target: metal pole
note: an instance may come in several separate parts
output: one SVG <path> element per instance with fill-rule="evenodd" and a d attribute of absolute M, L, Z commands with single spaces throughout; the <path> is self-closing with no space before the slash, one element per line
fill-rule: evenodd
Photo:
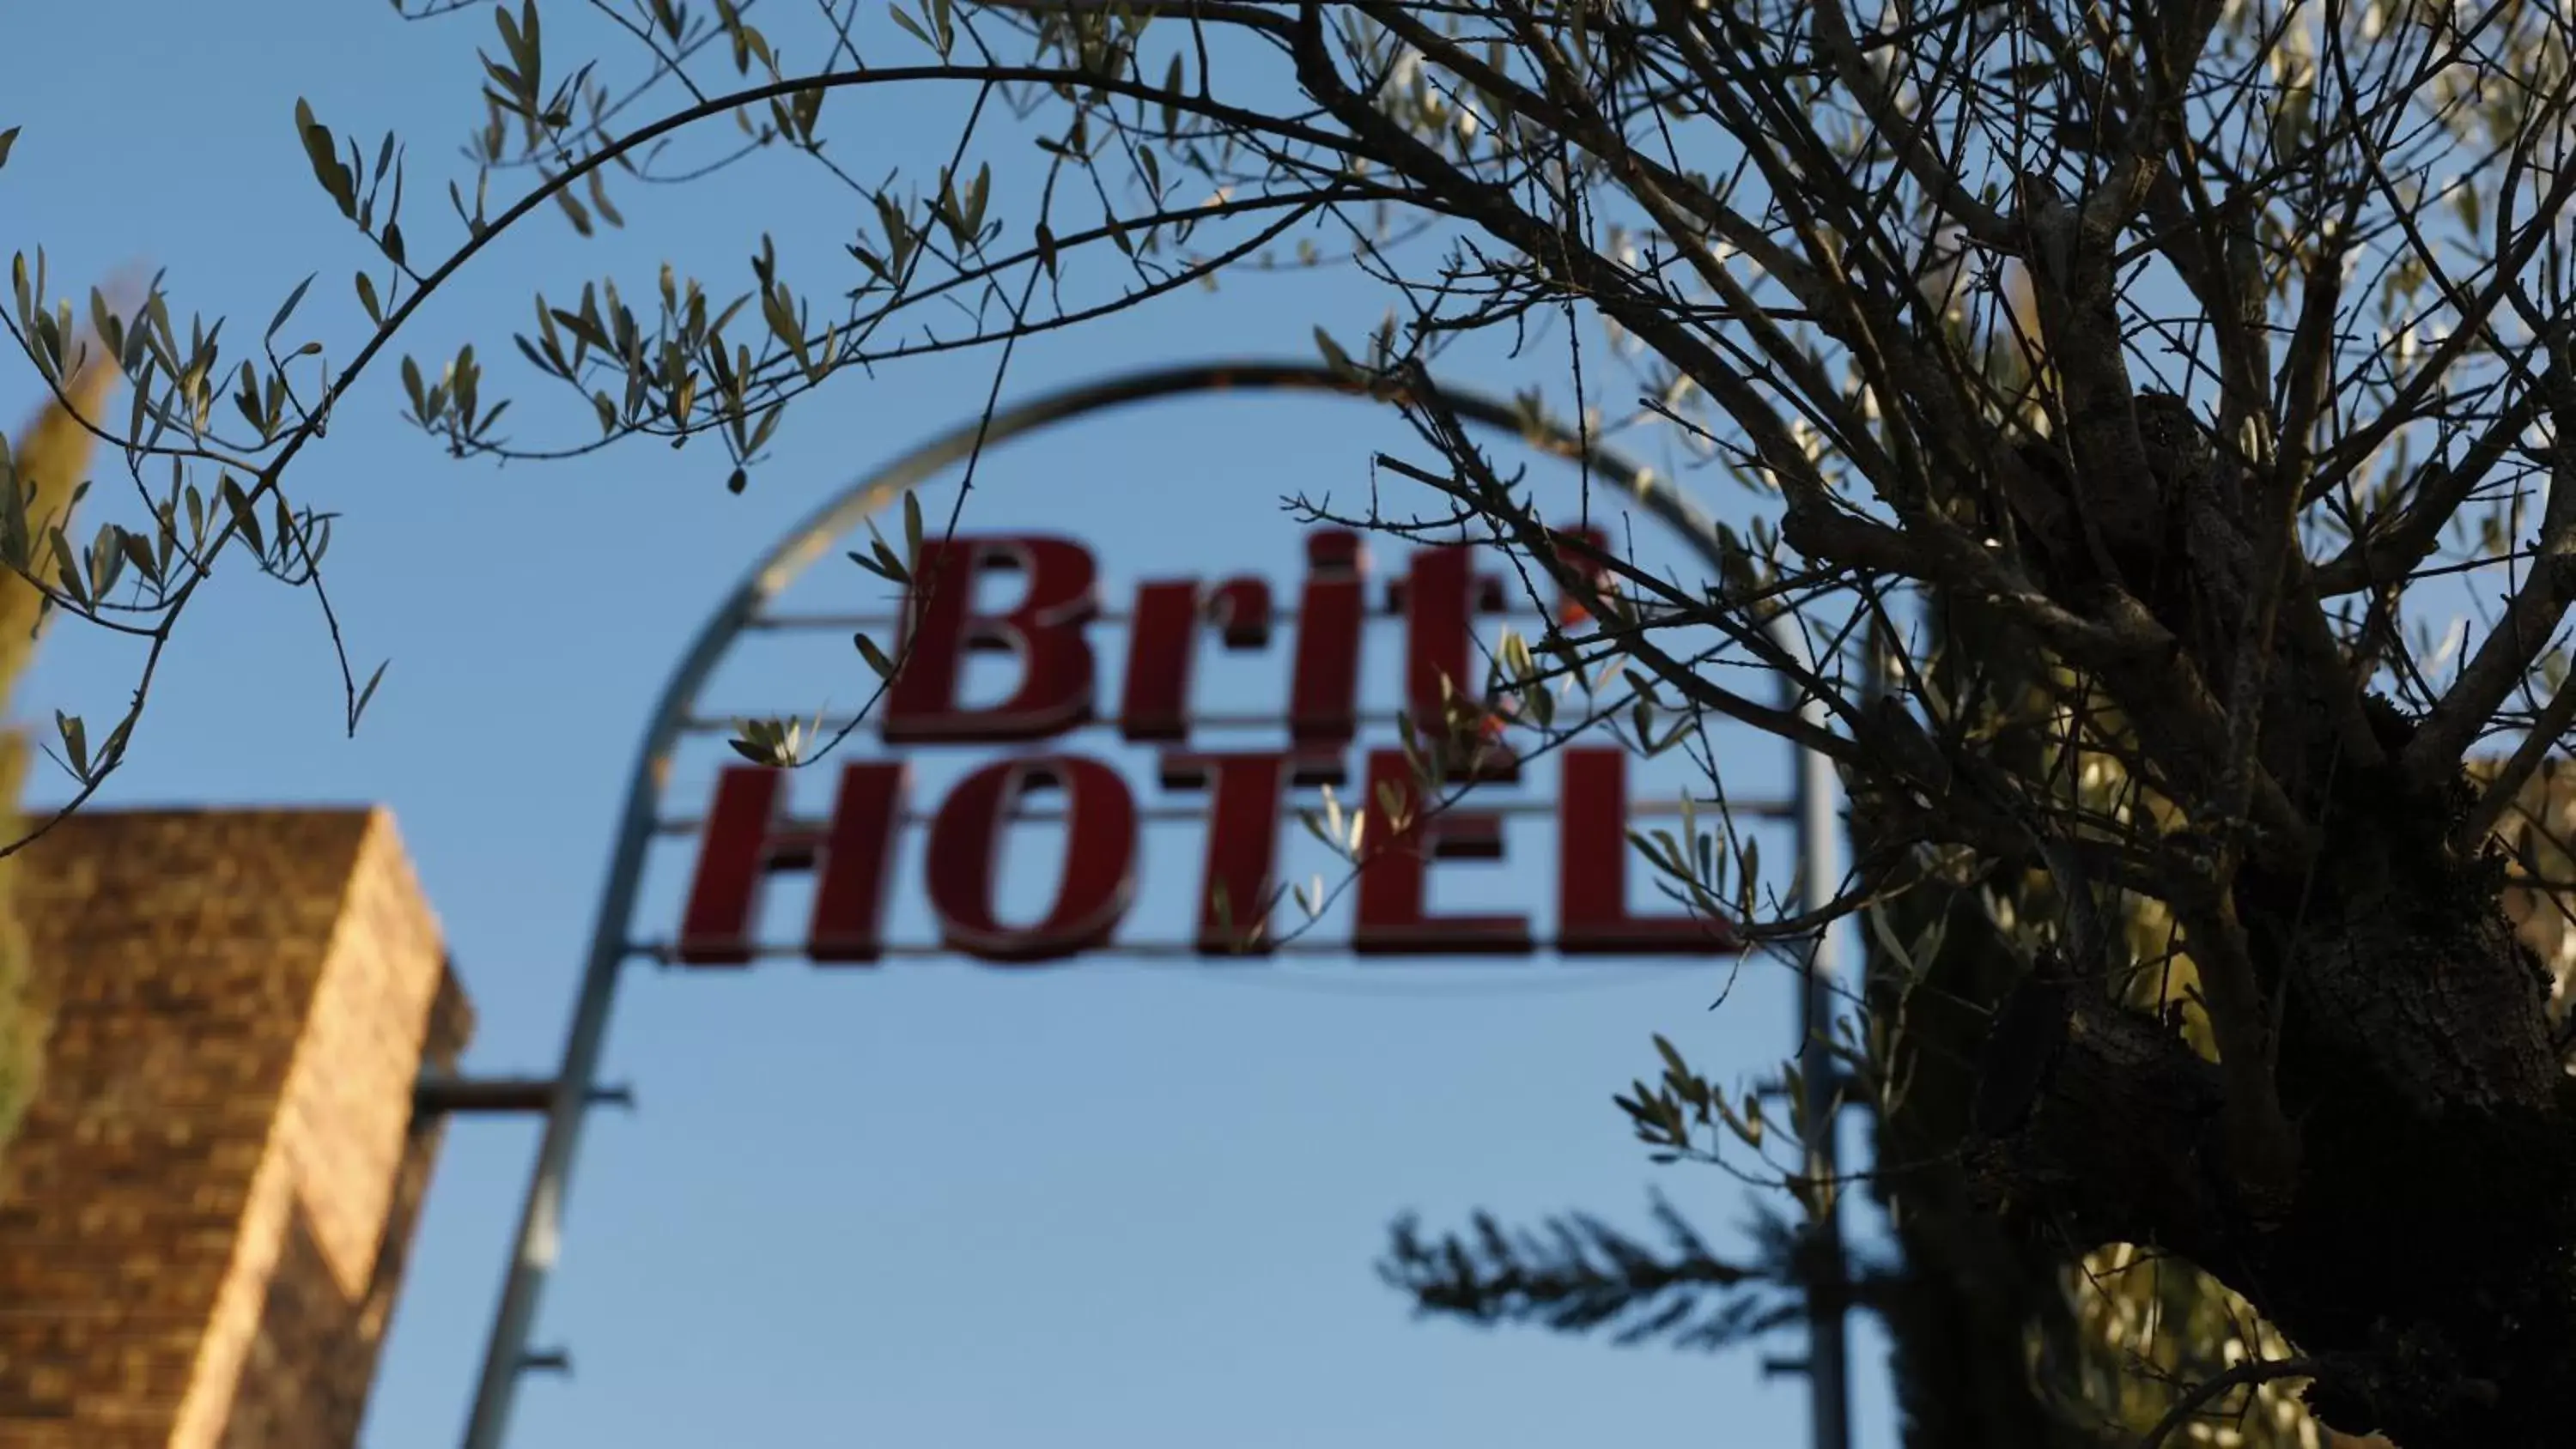
<path fill-rule="evenodd" d="M 1846 1298 L 1847 1263 L 1839 1186 L 1840 1070 L 1832 1051 L 1833 987 L 1839 964 L 1834 926 L 1819 929 L 1802 971 L 1800 1070 L 1806 1138 L 1806 1174 L 1825 1185 L 1826 1205 L 1809 1223 L 1809 1263 L 1805 1286 L 1810 1335 L 1806 1369 L 1810 1387 L 1812 1440 L 1816 1449 L 1850 1449 Z M 1837 839 L 1837 778 L 1830 758 L 1800 747 L 1796 796 L 1802 910 L 1821 913 L 1835 900 L 1841 869 Z M 1831 727 L 1828 708 L 1792 680 L 1786 686 L 1784 703 L 1812 726 Z M 1783 615 L 1771 631 L 1795 660 L 1814 667 L 1797 617 Z"/>
<path fill-rule="evenodd" d="M 630 929 L 674 749 L 701 688 L 735 638 L 759 616 L 764 606 L 840 537 L 906 491 L 978 451 L 1057 423 L 1135 403 L 1223 390 L 1300 391 L 1355 397 L 1378 396 L 1382 390 L 1318 364 L 1246 360 L 1182 365 L 1133 373 L 1050 393 L 952 429 L 854 484 L 807 518 L 746 576 L 702 631 L 668 682 L 639 750 L 558 1072 L 551 1080 L 546 1122 L 463 1441 L 465 1449 L 502 1449 L 521 1374 L 567 1364 L 561 1351 L 531 1352 L 530 1340 L 543 1291 L 558 1257 L 570 1179 L 589 1109 L 599 1100 L 598 1074 L 616 994 L 633 951 Z M 1633 462 L 1561 429 L 1533 426 L 1512 403 L 1442 388 L 1441 400 L 1462 418 L 1560 456 L 1583 459 L 1600 478 L 1667 523 L 1713 564 L 1723 555 L 1712 519 L 1676 487 Z"/>

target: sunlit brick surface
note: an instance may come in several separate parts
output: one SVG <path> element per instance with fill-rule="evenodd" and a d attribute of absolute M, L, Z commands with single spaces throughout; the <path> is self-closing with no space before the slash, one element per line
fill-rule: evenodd
<path fill-rule="evenodd" d="M 57 1011 L 42 1092 L 0 1175 L 0 1449 L 345 1449 L 353 1443 L 438 1135 L 411 1123 L 411 1090 L 424 1062 L 451 1065 L 470 1031 L 470 1012 L 445 967 L 439 929 L 383 811 L 103 812 L 73 817 L 30 849 L 22 886 L 41 982 Z"/>

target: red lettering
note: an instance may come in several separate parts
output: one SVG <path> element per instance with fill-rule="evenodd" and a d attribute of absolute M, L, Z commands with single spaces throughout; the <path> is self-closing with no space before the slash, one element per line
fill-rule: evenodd
<path fill-rule="evenodd" d="M 1471 687 L 1468 674 L 1472 640 L 1470 611 L 1474 556 L 1466 546 L 1453 545 L 1413 552 L 1403 597 L 1408 642 L 1407 699 L 1416 729 L 1432 734 L 1445 733 L 1450 700 L 1467 696 Z"/>
<path fill-rule="evenodd" d="M 1371 751 L 1366 772 L 1368 824 L 1364 827 L 1353 950 L 1362 954 L 1435 954 L 1448 952 L 1525 953 L 1534 948 L 1527 917 L 1515 915 L 1430 916 L 1426 902 L 1429 864 L 1438 859 L 1499 859 L 1502 853 L 1502 823 L 1496 814 L 1451 808 L 1432 815 L 1419 798 L 1408 762 L 1402 751 Z M 1385 814 L 1385 797 L 1393 794 L 1406 818 L 1404 830 L 1395 830 Z"/>
<path fill-rule="evenodd" d="M 809 936 L 808 956 L 818 963 L 867 964 L 881 959 L 887 879 L 894 855 L 908 783 L 908 768 L 901 763 L 863 762 L 845 766 L 823 848 Z"/>
<path fill-rule="evenodd" d="M 1211 615 L 1218 626 L 1225 648 L 1236 650 L 1255 650 L 1267 648 L 1273 621 L 1271 590 L 1267 581 L 1253 576 L 1240 576 L 1228 580 L 1214 590 L 1210 599 Z"/>
<path fill-rule="evenodd" d="M 1188 701 L 1199 622 L 1199 588 L 1195 580 L 1146 582 L 1139 585 L 1129 636 L 1129 654 L 1120 712 L 1122 736 L 1132 742 L 1184 740 L 1189 734 Z"/>
<path fill-rule="evenodd" d="M 1598 556 L 1607 546 L 1607 534 L 1598 526 L 1584 525 L 1576 527 L 1552 530 L 1560 540 L 1568 541 L 1557 549 L 1557 560 L 1566 569 L 1589 582 L 1597 592 L 1611 587 L 1611 572 Z M 1574 590 L 1560 591 L 1557 613 L 1560 625 L 1567 628 L 1576 627 L 1591 620 L 1590 608 Z"/>
<path fill-rule="evenodd" d="M 1633 846 L 1627 837 L 1625 749 L 1592 747 L 1564 750 L 1558 803 L 1560 902 L 1557 949 L 1566 955 L 1723 953 L 1742 949 L 1726 923 L 1693 915 L 1639 916 L 1628 910 L 1626 865 Z"/>
<path fill-rule="evenodd" d="M 1031 964 L 1070 956 L 1106 944 L 1133 900 L 1138 815 L 1125 779 L 1107 765 L 1083 757 L 1057 756 L 998 761 L 967 776 L 950 794 L 933 821 L 928 849 L 928 891 L 948 947 L 999 963 Z M 1066 860 L 1055 899 L 1045 918 L 1032 927 L 1011 929 L 998 921 L 994 906 L 998 853 L 1005 829 L 1027 793 L 1051 785 L 1066 794 Z"/>
<path fill-rule="evenodd" d="M 822 837 L 781 829 L 787 771 L 773 767 L 735 766 L 723 771 L 701 837 L 699 856 L 674 952 L 680 963 L 694 966 L 741 966 L 754 959 L 760 899 L 770 873 L 821 865 L 807 952 L 816 961 L 869 962 L 879 957 L 885 879 L 900 821 L 906 771 L 900 763 L 862 762 L 844 768 L 832 819 Z"/>
<path fill-rule="evenodd" d="M 1413 724 L 1425 740 L 1443 740 L 1450 778 L 1513 779 L 1518 771 L 1514 754 L 1500 738 L 1500 722 L 1487 707 L 1480 672 L 1471 678 L 1473 635 L 1471 609 L 1478 591 L 1473 550 L 1461 544 L 1414 552 L 1401 602 L 1408 626 L 1407 701 Z M 1486 579 L 1487 604 L 1499 603 L 1499 586 Z"/>
<path fill-rule="evenodd" d="M 1212 788 L 1195 947 L 1201 955 L 1270 955 L 1274 944 L 1267 931 L 1269 908 L 1277 887 L 1276 870 L 1282 798 L 1290 780 L 1292 755 L 1282 752 L 1170 755 L 1163 760 L 1162 777 L 1166 788 Z"/>
<path fill-rule="evenodd" d="M 1339 779 L 1341 752 L 1355 736 L 1367 558 L 1357 532 L 1329 528 L 1310 533 L 1307 542 L 1309 573 L 1301 597 L 1290 705 L 1289 734 L 1301 756 L 1299 774 L 1304 780 Z"/>
<path fill-rule="evenodd" d="M 961 538 L 925 544 L 897 658 L 901 664 L 883 702 L 883 735 L 890 743 L 1022 741 L 1050 737 L 1088 721 L 1094 714 L 1095 663 L 1083 628 L 1098 612 L 1095 559 L 1080 543 L 1053 536 Z M 964 657 L 968 650 L 1008 650 L 1020 657 L 1021 684 L 1006 701 L 988 708 L 964 708 L 956 701 Z M 975 594 L 983 572 L 1014 567 L 1028 576 L 1022 601 L 1005 615 L 975 613 Z"/>
<path fill-rule="evenodd" d="M 681 963 L 694 966 L 743 966 L 754 958 L 757 908 L 765 878 L 780 853 L 776 825 L 784 798 L 782 770 L 768 767 L 738 766 L 724 769 L 701 833 L 699 854 L 674 954 Z"/>

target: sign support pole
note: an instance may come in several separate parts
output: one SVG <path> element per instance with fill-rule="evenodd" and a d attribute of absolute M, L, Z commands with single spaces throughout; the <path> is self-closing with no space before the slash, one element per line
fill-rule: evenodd
<path fill-rule="evenodd" d="M 1813 1449 L 1849 1449 L 1846 1247 L 1842 1228 L 1839 1160 L 1840 1098 L 1845 1078 L 1833 1054 L 1834 992 L 1840 954 L 1834 925 L 1820 928 L 1802 963 L 1801 1040 L 1798 1056 L 1806 1133 L 1805 1172 L 1825 1186 L 1825 1205 L 1809 1224 L 1807 1271 L 1804 1282 L 1811 1341 L 1805 1366 L 1810 1392 Z M 1799 747 L 1796 827 L 1803 912 L 1822 913 L 1836 900 L 1841 872 L 1836 825 L 1838 782 L 1832 760 L 1821 753 Z M 1813 663 L 1799 619 L 1787 614 L 1774 621 L 1773 636 L 1795 660 L 1812 667 Z M 1790 681 L 1783 702 L 1809 724 L 1828 729 L 1832 719 L 1824 704 Z"/>
<path fill-rule="evenodd" d="M 600 1100 L 599 1074 L 618 986 L 636 953 L 630 929 L 676 746 L 701 689 L 733 642 L 770 601 L 846 533 L 914 487 L 983 449 L 1076 418 L 1148 401 L 1222 391 L 1303 392 L 1386 398 L 1399 393 L 1315 364 L 1243 361 L 1193 364 L 1139 372 L 1050 393 L 953 429 L 864 478 L 807 518 L 744 578 L 699 634 L 659 697 L 632 773 L 558 1070 L 541 1090 L 546 1121 L 463 1440 L 464 1449 L 503 1449 L 521 1376 L 569 1363 L 562 1350 L 532 1351 L 530 1341 L 543 1291 L 557 1261 L 571 1176 L 589 1110 Z M 1585 464 L 1596 475 L 1669 524 L 1715 567 L 1722 555 L 1715 522 L 1668 481 L 1561 428 L 1533 426 L 1511 403 L 1443 388 L 1441 400 L 1464 420 Z M 1813 1339 L 1818 1449 L 1843 1449 L 1844 1372 L 1839 1288 L 1829 1286 Z M 1799 828 L 1809 858 L 1820 835 L 1830 851 L 1831 799 L 1809 785 Z M 1809 1014 L 1815 1016 L 1824 960 L 1810 967 Z M 1831 891 L 1831 881 L 1808 859 L 1809 889 Z M 1809 1091 L 1832 1074 L 1809 1072 Z M 1819 761 L 1801 771 L 1806 783 Z"/>

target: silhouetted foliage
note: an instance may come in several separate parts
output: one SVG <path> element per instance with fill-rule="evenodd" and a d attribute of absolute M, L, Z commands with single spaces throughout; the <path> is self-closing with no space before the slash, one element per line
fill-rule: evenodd
<path fill-rule="evenodd" d="M 1860 850 L 1829 906 L 1797 906 L 1730 817 L 1713 754 L 1704 815 L 1642 851 L 1669 891 L 1764 946 L 1858 915 L 1884 958 L 1836 1036 L 1853 1096 L 1881 1119 L 1884 1183 L 1922 1293 L 1890 1321 L 1912 1336 L 1964 1321 L 1959 1285 L 1996 1266 L 2042 1351 L 2065 1310 L 2105 1341 L 2194 1337 L 2177 1365 L 2254 1352 L 2165 1402 L 2146 1438 L 2195 1435 L 2242 1390 L 2287 1434 L 2316 1431 L 2277 1395 L 2297 1384 L 2318 1421 L 2420 1449 L 2554 1449 L 2576 1418 L 2576 1087 L 2568 1074 L 2564 970 L 2516 939 L 2505 896 L 2545 889 L 2494 842 L 2576 722 L 2564 631 L 2576 594 L 2575 16 L 2537 0 L 2176 0 L 2161 5 L 1820 0 L 921 0 L 889 14 L 622 0 L 554 12 L 499 6 L 475 87 L 467 176 L 406 189 L 410 152 L 297 108 L 295 130 L 327 202 L 370 248 L 348 344 L 325 347 L 299 287 L 242 359 L 165 303 L 90 319 L 138 397 L 121 431 L 132 505 L 86 546 L 0 529 L 0 561 L 49 583 L 57 608 L 147 642 L 141 687 L 101 748 L 69 713 L 56 726 L 83 799 L 112 771 L 179 620 L 219 557 L 242 554 L 321 601 L 329 519 L 290 503 L 290 464 L 381 361 L 413 422 L 458 457 L 559 458 L 639 439 L 711 439 L 737 492 L 807 395 L 902 357 L 990 346 L 999 393 L 1018 342 L 1255 268 L 1333 261 L 1387 305 L 1362 344 L 1317 331 L 1327 362 L 1414 422 L 1420 445 L 1375 456 L 1364 527 L 1494 550 L 1551 623 L 1504 639 L 1415 763 L 1428 801 L 1462 739 L 1542 749 L 1590 729 L 1670 752 L 1719 720 L 1804 746 L 1841 772 Z M 393 342 L 427 299 L 530 217 L 620 227 L 656 188 L 766 155 L 847 196 L 854 232 L 758 246 L 736 291 L 681 274 L 577 280 L 541 296 L 513 346 L 398 360 Z M 1434 370 L 1476 333 L 1514 343 L 1554 323 L 1567 349 L 1528 405 L 1586 441 L 1639 439 L 1744 492 L 1708 577 L 1677 577 L 1556 531 L 1454 415 Z M 1671 1050 L 1626 1109 L 1660 1156 L 1724 1160 L 1814 1211 L 1844 1187 L 1800 1166 L 1801 1120 L 1772 1125 Z M 49 383 L 77 373 L 73 312 L 22 262 L 6 324 Z M 2085 1269 L 2192 1287 L 2189 1314 L 2123 1320 L 2166 1290 L 2034 1286 Z M 737 748 L 795 765 L 826 752 L 778 720 L 748 722 Z M 560 438 L 503 399 L 493 360 L 562 401 Z M 958 505 L 862 566 L 910 584 L 922 537 L 957 527 Z M 956 99 L 959 128 L 884 166 L 929 111 L 869 109 Z M 1748 670 L 1791 685 L 1809 707 L 1786 711 L 1734 687 Z M 377 676 L 337 657 L 353 729 Z M 904 646 L 862 639 L 853 667 L 891 676 Z M 1919 1446 L 1938 1382 L 1906 1388 Z M 1943 1373 L 1942 1343 L 1917 1341 L 1909 1374 Z M 1959 1339 L 2000 1357 L 2003 1317 Z M 1958 1069 L 1908 1120 L 1934 1062 Z"/>
<path fill-rule="evenodd" d="M 1476 1213 L 1467 1232 L 1426 1240 L 1413 1217 L 1399 1220 L 1379 1274 L 1429 1313 L 1485 1325 L 1526 1324 L 1577 1334 L 1601 1332 L 1621 1346 L 1661 1340 L 1692 1349 L 1727 1349 L 1804 1320 L 1796 1231 L 1778 1214 L 1758 1213 L 1752 1226 L 1753 1255 L 1740 1263 L 1720 1259 L 1670 1204 L 1658 1196 L 1651 1212 L 1664 1242 L 1657 1248 L 1585 1213 L 1547 1217 L 1534 1229 L 1508 1229 L 1490 1214 Z"/>

